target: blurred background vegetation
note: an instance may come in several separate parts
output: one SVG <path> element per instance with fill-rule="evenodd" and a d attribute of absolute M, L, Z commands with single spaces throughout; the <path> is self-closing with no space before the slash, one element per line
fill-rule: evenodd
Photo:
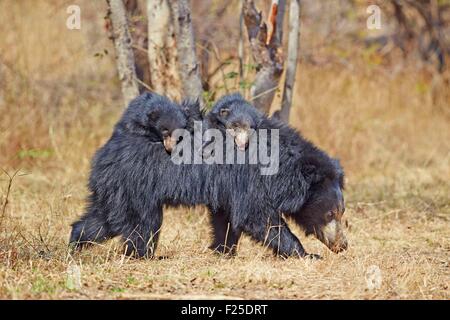
<path fill-rule="evenodd" d="M 450 94 L 448 58 L 450 29 L 450 2 L 441 0 L 411 1 L 306 1 L 302 2 L 300 58 L 294 95 L 291 123 L 300 128 L 306 136 L 342 159 L 349 173 L 359 173 L 367 169 L 384 169 L 391 164 L 395 168 L 403 164 L 425 165 L 448 158 Z M 67 144 L 85 164 L 121 112 L 120 88 L 114 63 L 114 51 L 105 26 L 106 4 L 102 1 L 5 1 L 1 1 L 0 38 L 0 163 L 3 168 L 62 165 L 57 161 L 68 155 L 62 150 Z M 198 1 L 191 2 L 197 47 L 197 54 L 202 65 L 205 96 L 212 100 L 229 91 L 239 90 L 248 95 L 247 83 L 251 83 L 254 71 L 251 55 L 245 41 L 244 76 L 239 78 L 237 52 L 239 37 L 239 23 L 240 1 Z M 144 16 L 136 15 L 145 3 L 129 1 L 132 37 L 137 47 L 146 47 Z M 81 7 L 81 30 L 67 30 L 65 23 L 68 16 L 66 9 L 72 3 Z M 368 5 L 374 3 L 381 8 L 381 30 L 369 30 L 366 26 Z M 263 14 L 269 10 L 270 1 L 256 1 Z M 213 52 L 205 62 L 203 51 L 206 45 Z M 277 110 L 281 94 L 278 90 L 272 109 Z"/>

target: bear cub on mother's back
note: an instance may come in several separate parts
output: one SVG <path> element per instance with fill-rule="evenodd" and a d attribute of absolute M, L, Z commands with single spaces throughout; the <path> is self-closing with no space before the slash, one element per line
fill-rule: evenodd
<path fill-rule="evenodd" d="M 213 109 L 212 116 L 219 109 L 220 122 L 208 122 L 211 126 L 218 125 L 219 130 L 232 126 L 237 130 L 244 122 L 245 128 L 279 130 L 279 172 L 273 175 L 263 176 L 258 165 L 240 164 L 174 164 L 169 153 L 181 143 L 176 129 L 193 130 L 193 120 L 201 120 L 201 115 L 196 104 L 176 104 L 161 96 L 148 93 L 133 100 L 116 126 L 110 139 L 96 154 L 93 160 L 89 186 L 90 193 L 85 214 L 72 225 L 70 243 L 76 248 L 95 242 L 101 242 L 121 234 L 125 242 L 126 254 L 132 254 L 138 257 L 152 257 L 155 253 L 162 223 L 163 205 L 178 206 L 206 205 L 210 209 L 214 231 L 214 240 L 212 248 L 225 253 L 234 253 L 242 233 L 271 248 L 275 254 L 285 257 L 291 256 L 304 257 L 309 256 L 298 239 L 290 230 L 283 216 L 289 216 L 309 233 L 313 234 L 335 252 L 346 249 L 347 243 L 340 223 L 344 209 L 342 192 L 343 186 L 343 172 L 337 160 L 333 159 L 304 139 L 295 130 L 280 122 L 258 114 L 254 123 L 246 116 L 255 113 L 254 108 L 241 97 L 226 97 L 220 100 Z M 240 149 L 246 149 L 245 134 L 233 140 Z M 223 107 L 229 110 L 221 112 Z"/>

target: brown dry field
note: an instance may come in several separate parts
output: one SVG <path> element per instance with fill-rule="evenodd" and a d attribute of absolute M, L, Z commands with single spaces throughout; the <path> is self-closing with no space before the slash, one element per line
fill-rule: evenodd
<path fill-rule="evenodd" d="M 106 141 L 121 113 L 121 96 L 111 54 L 102 58 L 94 53 L 114 50 L 101 29 L 104 2 L 80 1 L 85 17 L 90 19 L 79 32 L 65 29 L 66 4 L 57 5 L 48 1 L 0 1 L 0 155 L 0 167 L 11 174 L 20 169 L 13 182 L 8 202 L 0 221 L 0 299 L 162 299 L 194 298 L 307 299 L 450 299 L 450 293 L 450 152 L 450 89 L 448 83 L 424 70 L 408 68 L 395 72 L 358 62 L 358 68 L 353 70 L 337 65 L 313 66 L 302 62 L 299 66 L 291 123 L 308 138 L 331 154 L 340 158 L 346 171 L 347 234 L 350 247 L 345 253 L 337 255 L 330 252 L 317 240 L 305 237 L 300 229 L 294 229 L 308 251 L 323 255 L 323 260 L 277 259 L 260 245 L 245 238 L 241 241 L 238 256 L 231 259 L 215 256 L 207 248 L 211 237 L 206 209 L 202 208 L 166 209 L 158 255 L 165 258 L 156 260 L 130 260 L 122 255 L 119 241 L 112 241 L 74 255 L 68 254 L 67 243 L 71 224 L 83 211 L 90 157 Z M 372 290 L 367 286 L 366 275 L 373 265 L 381 270 L 381 286 Z M 0 171 L 0 215 L 6 198 L 9 179 Z M 68 282 L 68 270 L 75 267 L 80 271 L 81 288 L 74 288 Z"/>

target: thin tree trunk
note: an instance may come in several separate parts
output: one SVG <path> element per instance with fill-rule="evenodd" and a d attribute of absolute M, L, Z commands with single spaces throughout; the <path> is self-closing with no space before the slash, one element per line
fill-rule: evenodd
<path fill-rule="evenodd" d="M 147 27 L 148 23 L 147 19 L 145 2 L 143 3 L 139 0 L 123 0 L 127 15 L 130 34 L 135 62 L 135 68 L 139 86 L 139 90 L 141 93 L 146 90 L 150 89 L 151 85 L 150 68 L 148 57 L 148 44 Z"/>
<path fill-rule="evenodd" d="M 277 45 L 282 46 L 283 32 L 283 25 L 285 12 L 286 0 L 278 0 L 278 6 L 276 20 L 276 24 L 275 35 L 277 43 Z"/>
<path fill-rule="evenodd" d="M 178 62 L 180 78 L 181 78 L 184 95 L 188 98 L 198 100 L 203 108 L 202 89 L 202 85 L 200 73 L 200 67 L 196 56 L 196 52 L 192 22 L 190 8 L 187 0 L 170 0 L 170 3 L 174 17 L 175 24 L 176 40 L 178 52 Z"/>
<path fill-rule="evenodd" d="M 147 0 L 148 32 L 148 57 L 150 68 L 150 74 L 152 87 L 157 93 L 169 96 L 172 99 L 180 99 L 181 95 L 178 89 L 180 85 L 180 81 L 177 68 L 177 52 L 173 19 L 168 0 Z"/>
<path fill-rule="evenodd" d="M 204 91 L 208 91 L 210 90 L 209 75 L 210 60 L 211 43 L 206 39 L 202 39 L 200 43 L 200 47 L 201 49 L 199 57 L 200 68 L 200 72 L 202 83 L 202 87 Z"/>
<path fill-rule="evenodd" d="M 240 0 L 239 5 L 240 3 L 240 7 L 239 28 L 239 38 L 238 49 L 239 69 L 239 77 L 240 81 L 243 81 L 244 73 L 243 69 L 244 67 L 244 61 L 243 63 L 244 57 L 244 50 L 243 29 L 244 18 L 243 13 L 243 0 Z"/>
<path fill-rule="evenodd" d="M 281 39 L 277 39 L 273 34 L 277 35 L 275 28 L 281 23 L 277 21 L 278 15 L 273 13 L 274 5 L 272 4 L 271 12 L 269 19 L 271 26 L 271 31 L 269 34 L 266 23 L 262 22 L 262 17 L 261 13 L 257 11 L 253 0 L 245 0 L 243 9 L 244 13 L 244 20 L 247 28 L 249 40 L 253 58 L 257 66 L 255 80 L 250 90 L 251 98 L 256 108 L 267 114 L 269 112 L 275 93 L 278 89 L 279 82 L 283 69 L 283 60 L 281 46 Z M 278 3 L 284 5 L 285 0 L 282 0 Z"/>
<path fill-rule="evenodd" d="M 121 82 L 123 97 L 126 105 L 128 105 L 130 101 L 139 95 L 138 85 L 135 67 L 135 62 L 131 44 L 131 39 L 126 16 L 126 11 L 122 0 L 107 0 L 109 8 L 108 14 L 112 27 L 112 39 L 115 45 L 116 57 L 116 63 L 120 80 Z"/>
<path fill-rule="evenodd" d="M 292 97 L 296 74 L 299 48 L 300 24 L 300 0 L 291 0 L 289 14 L 289 26 L 288 51 L 286 75 L 284 85 L 281 109 L 279 113 L 279 117 L 286 122 L 289 122 L 289 116 L 292 103 Z"/>

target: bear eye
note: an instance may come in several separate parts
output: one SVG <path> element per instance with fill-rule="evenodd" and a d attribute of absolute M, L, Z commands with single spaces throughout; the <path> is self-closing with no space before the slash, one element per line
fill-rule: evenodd
<path fill-rule="evenodd" d="M 230 111 L 228 108 L 224 108 L 220 110 L 220 116 L 225 117 L 229 115 Z"/>

